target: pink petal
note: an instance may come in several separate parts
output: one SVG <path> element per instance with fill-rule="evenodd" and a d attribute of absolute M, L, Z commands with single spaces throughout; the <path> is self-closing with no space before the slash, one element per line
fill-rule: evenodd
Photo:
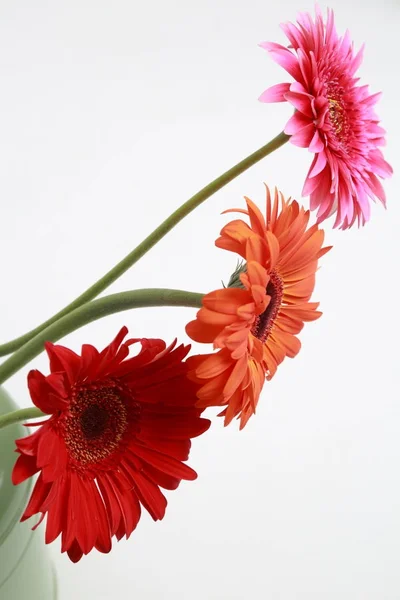
<path fill-rule="evenodd" d="M 298 64 L 298 60 L 296 56 L 289 50 L 282 45 L 271 42 L 262 42 L 260 46 L 270 52 L 273 59 L 276 62 L 286 70 L 293 78 L 297 80 L 301 78 L 301 72 Z"/>
<path fill-rule="evenodd" d="M 296 111 L 287 123 L 284 129 L 284 133 L 288 135 L 292 135 L 296 133 L 301 129 L 305 127 L 310 124 L 310 119 L 304 115 L 300 112 Z"/>
<path fill-rule="evenodd" d="M 378 175 L 383 178 L 389 177 L 393 174 L 393 170 L 391 166 L 384 159 L 379 149 L 374 152 L 370 153 L 371 166 L 374 172 Z"/>
<path fill-rule="evenodd" d="M 313 119 L 313 114 L 311 104 L 311 100 L 309 96 L 304 94 L 300 94 L 296 92 L 289 91 L 285 95 L 286 100 L 290 102 L 295 108 L 304 114 L 311 119 Z"/>
<path fill-rule="evenodd" d="M 309 147 L 314 135 L 315 127 L 313 123 L 311 123 L 290 137 L 290 141 L 295 145 L 301 147 Z"/>
<path fill-rule="evenodd" d="M 356 55 L 352 60 L 348 68 L 348 71 L 351 76 L 356 72 L 362 61 L 363 57 L 364 47 L 364 43 Z"/>
<path fill-rule="evenodd" d="M 286 100 L 284 94 L 289 91 L 290 87 L 290 83 L 283 83 L 272 86 L 263 92 L 259 98 L 259 101 L 267 103 L 270 102 L 285 102 Z"/>
<path fill-rule="evenodd" d="M 325 146 L 322 140 L 321 141 L 321 136 L 319 130 L 317 129 L 314 134 L 313 138 L 309 146 L 309 151 L 315 153 L 320 153 L 324 150 Z"/>

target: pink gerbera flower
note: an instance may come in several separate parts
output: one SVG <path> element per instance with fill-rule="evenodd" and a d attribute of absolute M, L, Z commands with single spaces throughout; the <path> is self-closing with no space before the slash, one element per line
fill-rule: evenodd
<path fill-rule="evenodd" d="M 288 23 L 281 26 L 290 42 L 289 48 L 270 42 L 265 42 L 260 45 L 270 52 L 273 59 L 279 64 L 294 78 L 294 82 L 275 85 L 266 90 L 260 97 L 261 102 L 290 102 L 296 110 L 285 126 L 284 132 L 291 136 L 291 143 L 301 147 L 306 147 L 315 154 L 303 188 L 303 195 L 310 195 L 311 210 L 318 208 L 317 221 L 322 221 L 336 212 L 335 226 L 344 229 L 351 227 L 355 221 L 363 225 L 370 217 L 370 198 L 377 198 L 385 205 L 385 193 L 378 177 L 384 178 L 392 175 L 392 168 L 384 159 L 379 146 L 383 146 L 385 130 L 380 125 L 373 108 L 381 94 L 369 95 L 368 86 L 356 85 L 358 80 L 354 75 L 362 60 L 363 47 L 356 55 L 348 33 L 339 38 L 335 28 L 333 12 L 329 9 L 326 25 L 317 7 L 315 22 L 308 13 L 299 14 L 297 25 Z"/>

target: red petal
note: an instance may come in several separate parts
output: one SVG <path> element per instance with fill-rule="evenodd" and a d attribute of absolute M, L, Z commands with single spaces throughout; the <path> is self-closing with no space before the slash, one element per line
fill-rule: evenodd
<path fill-rule="evenodd" d="M 67 400 L 55 394 L 55 388 L 47 382 L 47 378 L 42 373 L 37 370 L 33 370 L 29 372 L 27 380 L 29 390 L 33 403 L 46 414 L 51 414 L 58 410 L 64 410 L 68 405 Z"/>
<path fill-rule="evenodd" d="M 150 465 L 147 465 L 146 470 L 146 475 L 157 485 L 165 489 L 172 490 L 176 489 L 179 485 L 181 481 L 180 479 L 174 478 L 162 472 L 155 468 Z"/>
<path fill-rule="evenodd" d="M 68 379 L 71 384 L 75 383 L 80 369 L 80 357 L 70 349 L 60 345 L 55 345 L 50 342 L 46 342 L 45 348 L 50 360 L 50 369 L 52 373 L 63 371 L 67 374 Z"/>
<path fill-rule="evenodd" d="M 143 422 L 141 429 L 141 434 L 147 440 L 159 437 L 167 437 L 172 440 L 184 440 L 195 437 L 202 434 L 209 428 L 211 423 L 208 419 L 198 418 L 199 410 L 194 408 L 192 412 L 188 414 L 168 416 L 168 415 L 159 414 Z M 166 411 L 171 412 L 171 407 L 166 407 Z"/>
<path fill-rule="evenodd" d="M 52 543 L 67 526 L 67 512 L 69 489 L 69 482 L 67 478 L 62 477 L 53 484 L 56 492 L 54 500 L 48 511 L 45 539 L 46 544 Z"/>
<path fill-rule="evenodd" d="M 186 461 L 189 457 L 189 453 L 191 445 L 190 439 L 181 440 L 161 439 L 153 439 L 149 442 L 139 434 L 138 436 L 142 442 L 143 441 L 146 446 L 151 446 L 151 448 L 157 451 L 172 457 L 180 461 Z"/>
<path fill-rule="evenodd" d="M 81 380 L 86 378 L 91 379 L 94 372 L 97 370 L 100 356 L 100 354 L 96 348 L 89 344 L 83 344 L 81 352 L 81 369 L 79 375 L 79 379 Z"/>
<path fill-rule="evenodd" d="M 18 449 L 21 453 L 29 456 L 33 456 L 37 454 L 38 443 L 43 433 L 44 426 L 36 431 L 32 434 L 16 440 L 16 445 Z M 47 421 L 43 424 L 46 425 Z"/>
<path fill-rule="evenodd" d="M 37 463 L 40 468 L 42 468 L 42 474 L 44 482 L 53 481 L 58 477 L 62 475 L 65 470 L 67 464 L 68 456 L 64 441 L 51 427 L 46 427 L 43 432 L 38 445 Z"/>
<path fill-rule="evenodd" d="M 112 546 L 111 541 L 111 536 L 110 525 L 106 509 L 101 496 L 96 486 L 95 482 L 91 480 L 89 483 L 89 489 L 91 489 L 91 502 L 92 514 L 96 523 L 96 540 L 95 545 L 96 549 L 103 553 L 107 553 L 110 552 Z"/>
<path fill-rule="evenodd" d="M 30 499 L 28 504 L 21 518 L 21 522 L 25 520 L 37 513 L 42 512 L 42 507 L 49 494 L 51 490 L 52 484 L 44 483 L 41 474 L 40 474 L 37 480 Z"/>
<path fill-rule="evenodd" d="M 157 468 L 163 472 L 177 478 L 188 480 L 195 480 L 197 477 L 197 473 L 187 465 L 183 464 L 177 460 L 168 456 L 141 446 L 135 444 L 131 444 L 130 447 L 131 452 L 146 462 Z"/>
<path fill-rule="evenodd" d="M 76 485 L 76 495 L 74 492 L 74 499 L 76 499 L 79 507 L 79 511 L 76 516 L 77 523 L 76 526 L 76 539 L 82 551 L 85 555 L 91 551 L 95 544 L 97 536 L 97 526 L 98 516 L 96 513 L 96 505 L 89 479 L 83 478 L 78 475 L 71 478 L 71 488 Z M 107 526 L 108 521 L 106 517 Z"/>
<path fill-rule="evenodd" d="M 132 489 L 123 491 L 120 490 L 118 486 L 113 486 L 113 480 L 116 474 L 115 472 L 109 475 L 109 480 L 111 484 L 120 508 L 120 511 L 123 518 L 124 525 L 123 529 L 120 527 L 117 533 L 117 538 L 121 539 L 121 533 L 124 532 L 127 539 L 136 527 L 140 519 L 141 513 L 140 506 L 135 493 Z M 129 477 L 133 482 L 133 476 Z"/>
<path fill-rule="evenodd" d="M 67 553 L 70 559 L 73 563 L 77 563 L 82 557 L 83 553 L 77 541 L 75 540 L 74 540 L 67 550 Z M 62 550 L 63 552 L 66 550 Z"/>
<path fill-rule="evenodd" d="M 37 473 L 41 469 L 36 465 L 36 456 L 28 456 L 22 455 L 18 457 L 12 472 L 12 484 L 16 485 Z"/>
<path fill-rule="evenodd" d="M 160 490 L 157 485 L 156 485 L 139 472 L 135 472 L 133 476 L 136 483 L 136 492 L 141 502 L 154 520 L 160 520 L 164 517 L 167 504 L 166 499 Z"/>
<path fill-rule="evenodd" d="M 140 340 L 134 340 L 141 343 L 141 349 L 138 355 L 126 360 L 115 369 L 114 376 L 121 377 L 127 374 L 131 374 L 136 370 L 150 363 L 161 353 L 166 349 L 166 343 L 160 339 L 148 339 L 144 338 Z"/>
<path fill-rule="evenodd" d="M 114 489 L 106 474 L 97 476 L 97 482 L 102 495 L 111 529 L 111 536 L 115 535 L 120 525 L 122 518 L 121 508 L 116 496 Z"/>
<path fill-rule="evenodd" d="M 69 554 L 69 549 L 77 544 L 77 532 L 79 509 L 80 504 L 79 503 L 78 491 L 76 483 L 76 473 L 68 472 L 68 487 L 69 485 L 68 495 L 65 499 L 66 505 L 66 526 L 62 533 L 62 543 L 61 548 L 64 553 L 66 550 Z M 83 553 L 81 549 L 79 550 Z"/>

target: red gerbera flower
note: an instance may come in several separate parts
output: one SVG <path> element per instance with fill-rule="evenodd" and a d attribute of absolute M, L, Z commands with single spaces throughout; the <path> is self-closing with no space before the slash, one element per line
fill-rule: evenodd
<path fill-rule="evenodd" d="M 38 513 L 42 514 L 39 524 L 47 513 L 46 544 L 62 535 L 62 552 L 66 551 L 74 563 L 94 548 L 105 553 L 110 552 L 112 536 L 128 538 L 140 520 L 142 504 L 155 521 L 163 518 L 167 502 L 159 488 L 176 489 L 182 479 L 193 480 L 198 476 L 190 467 L 182 463 L 188 458 L 192 438 L 206 432 L 211 422 L 200 417 L 201 409 L 195 408 L 196 386 L 187 379 L 187 364 L 183 360 L 191 347 L 169 345 L 158 339 L 124 340 L 128 331 L 125 326 L 110 345 L 100 352 L 90 345 L 83 345 L 81 356 L 60 345 L 46 344 L 51 373 L 48 377 L 36 370 L 29 372 L 28 385 L 33 402 L 41 411 L 52 415 L 34 434 L 16 441 L 19 455 L 12 474 L 13 482 L 17 484 L 41 471 L 21 521 Z M 141 350 L 137 356 L 127 359 L 130 344 L 141 342 Z"/>
<path fill-rule="evenodd" d="M 265 91 L 259 99 L 264 102 L 288 102 L 296 109 L 283 130 L 290 136 L 290 141 L 297 146 L 306 147 L 315 154 L 303 190 L 303 195 L 310 195 L 311 210 L 318 208 L 317 221 L 321 222 L 336 212 L 335 226 L 345 229 L 351 227 L 355 221 L 363 225 L 370 217 L 370 199 L 378 198 L 385 205 L 385 193 L 378 177 L 385 178 L 392 174 L 392 168 L 384 159 L 379 147 L 385 144 L 385 130 L 379 126 L 379 120 L 373 108 L 381 94 L 369 95 L 368 86 L 359 86 L 355 74 L 362 60 L 363 47 L 356 55 L 348 33 L 339 38 L 335 28 L 333 12 L 329 10 L 326 25 L 317 7 L 315 23 L 308 13 L 300 13 L 297 24 L 288 23 L 281 26 L 290 43 L 289 48 L 270 42 L 260 44 L 294 78 L 294 82 L 275 85 Z"/>
<path fill-rule="evenodd" d="M 330 248 L 322 248 L 325 233 L 315 225 L 308 227 L 309 215 L 296 201 L 286 200 L 276 190 L 273 203 L 267 187 L 266 217 L 248 197 L 246 210 L 234 209 L 250 217 L 250 226 L 242 220 L 234 220 L 225 226 L 216 242 L 216 246 L 239 254 L 246 261 L 234 275 L 228 287 L 211 292 L 203 297 L 202 306 L 195 319 L 186 326 L 187 334 L 197 342 L 212 343 L 217 352 L 189 357 L 188 362 L 191 370 L 189 375 L 198 385 L 199 407 L 224 406 L 225 426 L 236 416 L 240 416 L 240 428 L 244 427 L 250 417 L 254 413 L 266 378 L 270 379 L 286 356 L 293 357 L 299 352 L 301 344 L 297 336 L 306 321 L 313 321 L 321 316 L 316 302 L 309 302 L 314 288 L 318 260 Z"/>

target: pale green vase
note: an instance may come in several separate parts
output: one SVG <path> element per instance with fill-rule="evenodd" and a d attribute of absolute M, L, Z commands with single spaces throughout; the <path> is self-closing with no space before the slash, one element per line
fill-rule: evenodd
<path fill-rule="evenodd" d="M 27 428 L 19 424 L 6 427 L 0 430 L 0 600 L 21 600 L 26 597 L 30 600 L 55 600 L 57 596 L 54 569 L 48 555 L 41 533 L 32 531 L 32 527 L 35 523 L 34 517 L 23 523 L 19 523 L 21 516 L 29 498 L 32 487 L 32 479 L 15 486 L 11 483 L 11 472 L 17 456 L 15 452 L 15 440 L 27 434 Z M 0 415 L 18 408 L 4 389 L 0 387 Z"/>

